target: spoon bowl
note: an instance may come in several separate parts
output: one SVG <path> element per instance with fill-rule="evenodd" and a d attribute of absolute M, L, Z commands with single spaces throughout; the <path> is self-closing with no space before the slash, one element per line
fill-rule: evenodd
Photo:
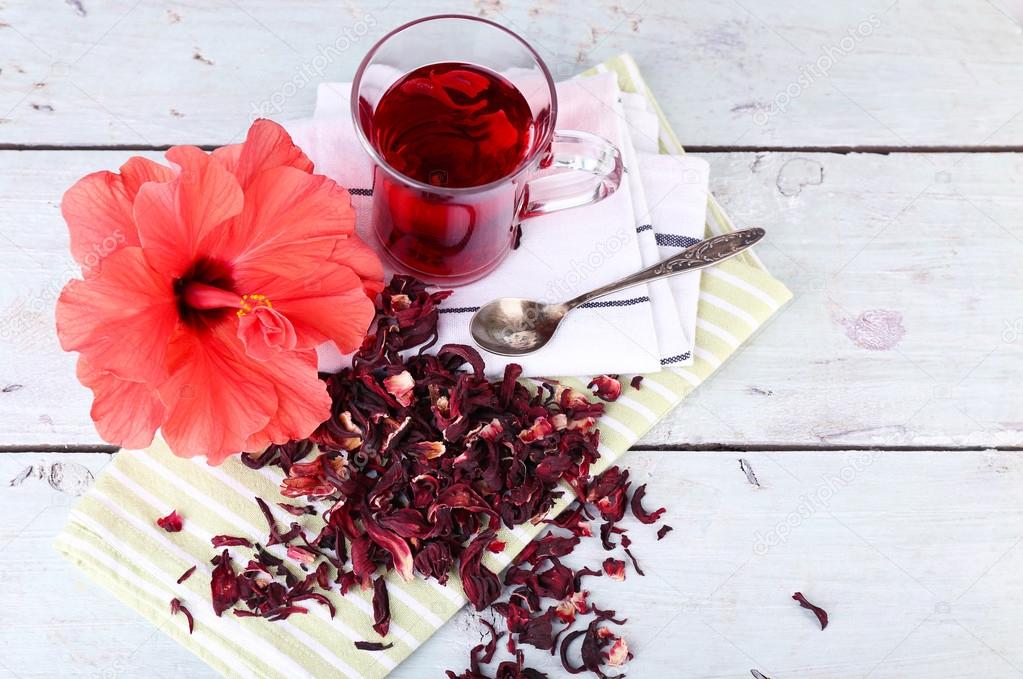
<path fill-rule="evenodd" d="M 507 356 L 518 356 L 532 353 L 547 344 L 553 336 L 562 319 L 571 308 L 566 304 L 548 304 L 520 298 L 501 298 L 484 305 L 474 314 L 470 323 L 471 335 L 477 344 L 491 353 Z"/>

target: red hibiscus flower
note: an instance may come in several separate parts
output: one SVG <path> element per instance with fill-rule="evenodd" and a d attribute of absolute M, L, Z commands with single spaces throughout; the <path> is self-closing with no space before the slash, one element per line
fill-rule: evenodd
<path fill-rule="evenodd" d="M 177 146 L 165 153 L 172 168 L 136 156 L 123 165 L 119 174 L 101 171 L 84 177 L 65 194 L 61 209 L 70 229 L 72 255 L 82 265 L 84 280 L 70 280 L 56 303 L 57 332 L 64 350 L 79 352 L 78 379 L 94 393 L 92 416 L 103 439 L 130 449 L 149 446 L 158 427 L 173 451 L 180 456 L 206 455 L 212 465 L 235 453 L 307 436 L 329 416 L 330 399 L 317 373 L 315 346 L 330 339 L 345 353 L 358 347 L 375 311 L 370 297 L 381 289 L 383 272 L 378 258 L 354 233 L 354 216 L 347 192 L 328 178 L 312 173 L 312 164 L 280 126 L 266 119 L 254 122 L 245 142 L 207 153 L 195 147 Z"/>

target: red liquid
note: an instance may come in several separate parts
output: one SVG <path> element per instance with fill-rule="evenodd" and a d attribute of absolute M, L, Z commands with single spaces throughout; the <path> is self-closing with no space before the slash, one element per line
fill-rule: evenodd
<path fill-rule="evenodd" d="M 379 100 L 368 127 L 374 146 L 390 166 L 406 177 L 437 187 L 436 192 L 413 187 L 377 167 L 374 182 L 374 227 L 384 249 L 397 263 L 424 279 L 450 283 L 466 283 L 489 272 L 510 249 L 517 223 L 517 211 L 525 184 L 518 178 L 479 191 L 447 193 L 445 189 L 472 187 L 497 182 L 515 172 L 531 152 L 535 126 L 530 106 L 520 92 L 505 78 L 481 67 L 462 63 L 439 63 L 418 68 L 395 82 Z"/>
<path fill-rule="evenodd" d="M 525 157 L 530 144 L 533 120 L 529 104 L 512 83 L 496 73 L 473 65 L 461 63 L 441 63 L 421 67 L 405 75 L 391 86 L 379 101 L 373 115 L 374 144 L 389 164 L 400 173 L 424 183 L 446 187 L 468 187 L 486 184 L 511 174 Z"/>

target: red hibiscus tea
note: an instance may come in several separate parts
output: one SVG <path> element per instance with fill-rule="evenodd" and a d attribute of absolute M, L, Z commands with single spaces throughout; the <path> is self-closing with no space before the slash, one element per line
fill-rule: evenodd
<path fill-rule="evenodd" d="M 373 114 L 374 143 L 391 166 L 406 176 L 431 185 L 457 188 L 478 186 L 498 180 L 513 172 L 524 159 L 531 140 L 533 123 L 531 110 L 523 95 L 505 78 L 483 67 L 462 63 L 439 63 L 418 68 L 396 81 L 380 99 Z"/>
<path fill-rule="evenodd" d="M 357 136 L 374 163 L 372 230 L 381 251 L 401 270 L 429 282 L 452 286 L 469 282 L 490 273 L 513 248 L 521 220 L 595 202 L 615 192 L 621 176 L 620 155 L 611 143 L 591 134 L 553 129 L 557 113 L 556 91 L 549 71 L 527 42 L 498 24 L 476 17 L 441 15 L 415 20 L 391 32 L 372 47 L 360 65 L 352 85 L 351 105 Z"/>
<path fill-rule="evenodd" d="M 511 175 L 526 159 L 533 136 L 533 115 L 526 100 L 510 81 L 485 68 L 469 64 L 448 62 L 419 67 L 395 82 L 381 97 L 372 115 L 373 142 L 387 163 L 404 176 L 439 188 L 483 187 Z M 385 200 L 375 200 L 374 221 L 381 244 L 390 256 L 417 273 L 433 279 L 472 279 L 487 272 L 500 258 L 514 236 L 516 199 L 522 184 L 506 184 L 472 195 L 454 197 L 414 189 L 378 170 L 373 191 L 384 193 Z"/>

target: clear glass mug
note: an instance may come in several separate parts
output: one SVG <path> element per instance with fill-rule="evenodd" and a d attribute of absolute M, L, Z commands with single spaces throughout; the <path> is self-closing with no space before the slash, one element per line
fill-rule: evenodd
<path fill-rule="evenodd" d="M 455 286 L 476 280 L 495 269 L 516 245 L 522 220 L 599 201 L 615 192 L 622 177 L 622 161 L 618 149 L 606 139 L 586 132 L 553 129 L 557 116 L 557 100 L 553 77 L 537 53 L 520 36 L 492 21 L 465 15 L 436 15 L 410 22 L 385 35 L 368 53 L 360 65 L 352 85 L 351 104 L 357 135 L 374 162 L 373 201 L 373 228 L 381 250 L 398 269 L 432 283 Z M 447 187 L 418 180 L 399 172 L 385 158 L 374 125 L 374 112 L 389 87 L 407 74 L 423 66 L 447 63 L 469 64 L 499 74 L 523 96 L 533 117 L 528 143 L 518 164 L 503 176 L 477 185 Z"/>

